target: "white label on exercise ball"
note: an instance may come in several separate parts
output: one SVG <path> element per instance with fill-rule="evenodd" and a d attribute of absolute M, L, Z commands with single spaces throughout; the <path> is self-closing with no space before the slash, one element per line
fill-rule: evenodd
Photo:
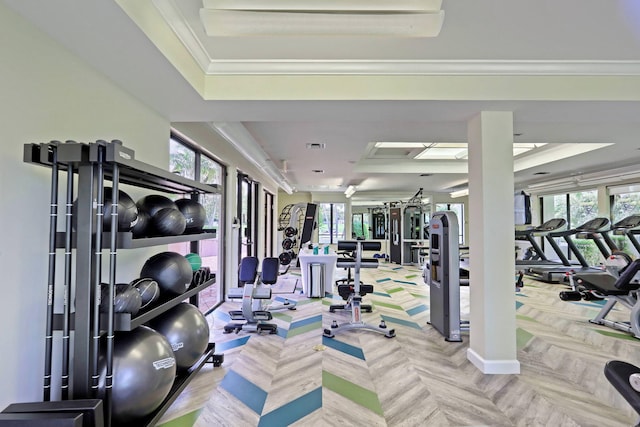
<path fill-rule="evenodd" d="M 166 358 L 158 360 L 153 362 L 153 365 L 156 370 L 172 368 L 175 364 L 175 358 L 171 357 Z"/>
<path fill-rule="evenodd" d="M 633 373 L 635 374 L 631 374 L 629 378 L 629 382 L 631 386 L 635 391 L 639 391 L 640 393 L 640 374 L 638 373 Z"/>
<path fill-rule="evenodd" d="M 172 348 L 174 352 L 179 350 L 183 348 L 184 346 L 183 342 L 177 342 L 179 343 L 174 343 L 172 344 Z"/>

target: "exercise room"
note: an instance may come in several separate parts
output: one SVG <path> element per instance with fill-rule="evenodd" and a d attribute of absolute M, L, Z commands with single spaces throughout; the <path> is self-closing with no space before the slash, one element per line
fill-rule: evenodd
<path fill-rule="evenodd" d="M 0 426 L 148 427 L 412 426 L 628 426 L 640 423 L 640 50 L 640 7 L 637 1 L 394 0 L 299 1 L 157 0 L 58 1 L 0 0 L 0 24 L 2 28 L 0 182 L 0 221 L 5 224 L 0 253 L 2 276 Z"/>

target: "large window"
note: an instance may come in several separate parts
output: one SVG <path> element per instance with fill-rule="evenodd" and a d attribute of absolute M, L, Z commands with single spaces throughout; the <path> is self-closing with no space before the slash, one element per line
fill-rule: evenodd
<path fill-rule="evenodd" d="M 437 203 L 436 206 L 436 211 L 440 211 L 449 210 L 455 212 L 458 219 L 459 231 L 459 244 L 463 245 L 465 242 L 465 235 L 464 230 L 465 230 L 464 207 L 464 203 Z"/>
<path fill-rule="evenodd" d="M 563 218 L 567 221 L 568 229 L 575 228 L 598 216 L 597 190 L 591 190 L 577 192 L 553 195 L 543 196 L 542 201 L 543 213 L 542 217 L 544 221 L 554 218 Z M 589 265 L 598 265 L 604 262 L 604 258 L 592 239 L 581 239 L 573 238 L 578 249 L 583 255 Z M 562 238 L 556 238 L 555 240 L 568 258 L 576 258 L 569 250 L 565 240 Z M 549 251 L 551 248 L 544 248 L 550 259 L 558 259 L 558 256 Z"/>
<path fill-rule="evenodd" d="M 319 243 L 330 244 L 334 244 L 341 240 L 345 240 L 345 203 L 318 203 L 318 213 Z"/>
<path fill-rule="evenodd" d="M 629 186 L 609 189 L 611 208 L 611 217 L 613 224 L 633 214 L 640 214 L 640 192 L 635 191 Z M 624 236 L 618 235 L 611 235 L 612 238 L 619 249 L 638 257 L 639 253 L 631 243 L 629 239 Z M 637 239 L 639 237 L 633 236 Z M 632 186 L 636 188 L 637 186 Z"/>
<path fill-rule="evenodd" d="M 169 245 L 169 250 L 183 254 L 194 252 L 200 253 L 203 266 L 210 268 L 211 272 L 217 274 L 217 284 L 206 289 L 199 294 L 199 308 L 206 313 L 212 310 L 220 300 L 220 293 L 218 283 L 223 283 L 221 275 L 222 268 L 221 249 L 221 243 L 223 202 L 221 194 L 207 194 L 199 198 L 199 202 L 203 205 L 207 214 L 207 220 L 204 228 L 216 231 L 215 238 L 203 240 L 198 242 L 190 242 L 178 243 Z M 169 142 L 170 154 L 170 171 L 185 177 L 209 184 L 223 185 L 224 166 L 208 156 L 200 150 L 177 137 L 172 135 Z"/>
<path fill-rule="evenodd" d="M 370 231 L 371 227 L 370 222 L 370 217 L 369 213 L 361 213 L 352 213 L 352 238 L 359 239 L 365 239 L 365 240 L 370 238 Z"/>

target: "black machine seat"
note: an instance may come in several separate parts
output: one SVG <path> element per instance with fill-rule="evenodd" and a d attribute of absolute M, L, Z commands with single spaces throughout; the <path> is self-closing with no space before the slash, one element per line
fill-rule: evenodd
<path fill-rule="evenodd" d="M 574 275 L 579 284 L 596 291 L 605 296 L 626 295 L 630 292 L 640 289 L 640 283 L 631 282 L 640 269 L 640 259 L 636 259 L 623 270 L 619 277 L 608 274 L 600 273 L 578 273 Z"/>
<path fill-rule="evenodd" d="M 356 258 L 351 258 L 343 257 L 338 259 L 336 262 L 336 266 L 339 268 L 354 268 L 356 265 Z M 377 258 L 362 258 L 360 262 L 360 268 L 377 268 L 379 261 Z"/>
<path fill-rule="evenodd" d="M 243 286 L 248 283 L 248 284 L 252 284 L 256 283 L 258 273 L 258 269 L 259 261 L 257 257 L 247 256 L 249 257 L 244 257 L 241 261 L 238 272 L 238 277 L 239 285 Z"/>
<path fill-rule="evenodd" d="M 616 360 L 611 360 L 605 365 L 604 372 L 607 379 L 613 386 L 625 399 L 632 406 L 634 410 L 640 414 L 640 392 L 633 388 L 630 381 L 631 376 L 640 375 L 640 368 L 632 364 Z"/>
<path fill-rule="evenodd" d="M 267 257 L 263 259 L 262 266 L 262 270 L 260 274 L 260 279 L 261 283 L 268 285 L 272 285 L 276 283 L 280 274 L 279 269 L 280 263 L 278 258 L 274 257 Z"/>

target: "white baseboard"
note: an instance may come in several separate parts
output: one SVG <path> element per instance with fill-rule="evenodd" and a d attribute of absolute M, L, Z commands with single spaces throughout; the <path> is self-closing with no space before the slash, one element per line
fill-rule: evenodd
<path fill-rule="evenodd" d="M 483 373 L 486 374 L 520 374 L 520 364 L 518 360 L 486 360 L 473 350 L 470 347 L 467 351 L 467 359 Z"/>

